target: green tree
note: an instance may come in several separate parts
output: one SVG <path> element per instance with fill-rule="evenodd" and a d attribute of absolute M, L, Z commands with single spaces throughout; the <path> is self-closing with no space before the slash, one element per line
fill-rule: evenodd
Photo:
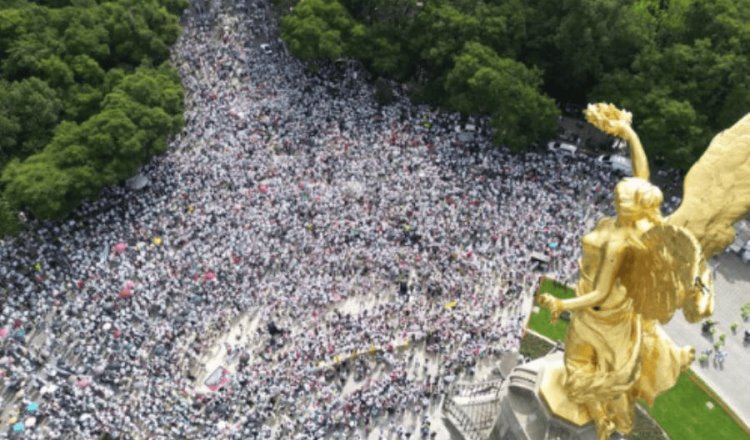
<path fill-rule="evenodd" d="M 103 186 L 114 184 L 134 174 L 139 167 L 153 156 L 166 150 L 168 137 L 182 127 L 183 98 L 179 75 L 166 61 L 169 48 L 179 33 L 178 18 L 173 12 L 186 8 L 186 0 L 48 0 L 31 3 L 5 0 L 0 5 L 11 9 L 0 9 L 0 66 L 4 78 L 0 81 L 0 235 L 18 229 L 17 213 L 20 208 L 40 219 L 62 218 L 83 200 L 95 197 Z M 158 68 L 135 67 L 141 64 Z"/>
<path fill-rule="evenodd" d="M 653 154 L 655 158 L 665 158 L 669 163 L 684 169 L 689 167 L 707 146 L 710 140 L 705 123 L 689 102 L 677 100 L 670 97 L 669 91 L 657 88 L 649 91 L 639 102 L 637 117 L 640 121 L 635 126 Z"/>
<path fill-rule="evenodd" d="M 17 140 L 22 129 L 20 122 L 17 118 L 3 110 L 4 111 L 0 111 L 0 169 L 12 158 L 17 154 Z M 6 84 L 0 81 L 0 89 Z M 0 99 L 2 99 L 3 92 L 0 90 Z"/>
<path fill-rule="evenodd" d="M 85 199 L 94 197 L 102 187 L 116 183 L 126 177 L 134 174 L 141 162 L 145 131 L 140 129 L 121 110 L 108 109 L 95 115 L 82 124 L 64 123 L 56 131 L 55 136 L 45 150 L 29 157 L 22 162 L 15 160 L 7 165 L 0 180 L 5 187 L 4 196 L 12 205 L 30 212 L 38 219 L 53 219 L 65 216 Z"/>
<path fill-rule="evenodd" d="M 8 131 L 4 130 L 1 138 L 3 152 L 0 164 L 12 157 L 25 157 L 42 149 L 46 144 L 51 136 L 52 129 L 58 124 L 62 106 L 57 94 L 42 80 L 33 77 L 25 80 L 9 83 L 0 81 L 0 124 Z"/>
<path fill-rule="evenodd" d="M 145 59 L 151 60 L 153 65 L 158 65 L 169 58 L 169 48 L 176 40 L 179 34 L 179 27 L 178 18 L 172 15 L 155 0 L 118 0 L 113 2 L 105 2 L 100 5 L 101 21 L 108 33 L 111 58 L 103 67 L 108 68 L 116 65 L 137 66 Z"/>
<path fill-rule="evenodd" d="M 421 9 L 416 0 L 342 0 L 341 4 L 348 10 L 353 18 L 365 26 L 355 26 L 348 47 L 347 55 L 352 56 L 362 61 L 367 68 L 380 75 L 406 81 L 415 72 L 417 60 L 412 51 L 411 42 L 411 30 L 414 17 Z"/>
<path fill-rule="evenodd" d="M 745 86 L 750 82 L 750 63 L 745 55 L 729 52 L 723 52 L 713 47 L 712 39 L 696 39 L 692 44 L 676 43 L 662 49 L 653 47 L 640 53 L 629 70 L 618 71 L 605 75 L 600 84 L 592 91 L 590 99 L 616 102 L 632 111 L 636 118 L 634 125 L 641 135 L 645 144 L 655 156 L 674 166 L 687 168 L 698 159 L 714 134 L 735 122 L 750 109 L 750 94 Z"/>
<path fill-rule="evenodd" d="M 181 16 L 184 10 L 187 9 L 190 4 L 189 0 L 161 0 L 158 2 L 168 10 L 170 14 L 177 17 Z"/>
<path fill-rule="evenodd" d="M 87 55 L 75 55 L 69 59 L 69 63 L 68 64 L 72 71 L 76 82 L 79 83 L 84 83 L 96 86 L 101 84 L 105 76 L 105 72 L 94 59 Z"/>
<path fill-rule="evenodd" d="M 372 46 L 371 59 L 372 65 L 375 71 L 385 75 L 390 75 L 397 76 L 403 65 L 408 63 L 403 57 L 403 51 L 398 42 L 391 41 L 383 37 L 372 39 Z"/>
<path fill-rule="evenodd" d="M 98 14 L 96 8 L 71 8 L 66 11 L 66 22 L 62 37 L 65 45 L 65 54 L 69 56 L 78 56 L 85 55 L 100 62 L 104 62 L 110 57 L 109 38 L 107 30 L 103 25 L 100 19 L 102 14 Z"/>
<path fill-rule="evenodd" d="M 467 43 L 460 55 L 456 57 L 454 66 L 447 76 L 445 87 L 450 105 L 457 110 L 466 113 L 490 114 L 494 131 L 494 141 L 515 150 L 523 150 L 535 141 L 550 136 L 555 130 L 559 115 L 553 100 L 543 95 L 539 90 L 541 83 L 541 75 L 538 70 L 529 68 L 514 60 L 498 56 L 492 49 L 477 43 Z"/>
<path fill-rule="evenodd" d="M 58 168 L 43 152 L 30 157 L 22 163 L 16 160 L 7 165 L 0 180 L 5 187 L 4 196 L 11 205 L 27 209 L 40 219 L 50 219 L 57 218 L 73 209 L 75 203 L 69 190 L 72 185 L 73 175 Z"/>
<path fill-rule="evenodd" d="M 748 0 L 694 0 L 689 2 L 684 11 L 682 33 L 678 35 L 683 43 L 689 44 L 699 39 L 710 39 L 712 47 L 721 52 L 726 52 L 750 54 L 750 4 Z"/>
<path fill-rule="evenodd" d="M 136 173 L 138 167 L 149 157 L 143 150 L 147 131 L 139 127 L 120 109 L 106 109 L 81 124 L 79 135 L 86 149 L 86 161 L 84 165 L 88 165 L 96 169 L 97 181 L 100 187 L 113 184 Z"/>
<path fill-rule="evenodd" d="M 14 234 L 18 232 L 20 228 L 18 220 L 18 211 L 13 208 L 4 197 L 0 193 L 0 238 L 4 236 Z"/>
<path fill-rule="evenodd" d="M 655 21 L 648 13 L 633 7 L 634 1 L 610 0 L 566 0 L 563 14 L 554 41 L 560 55 L 556 65 L 545 66 L 549 74 L 547 79 L 550 87 L 558 96 L 576 101 L 583 101 L 587 91 L 597 84 L 604 74 L 616 69 L 628 67 L 643 48 L 653 41 L 655 30 Z"/>
<path fill-rule="evenodd" d="M 74 73 L 70 66 L 66 63 L 57 55 L 54 55 L 40 61 L 39 66 L 39 77 L 46 81 L 50 86 L 58 90 L 64 90 L 71 86 L 75 83 Z"/>
<path fill-rule="evenodd" d="M 466 43 L 477 40 L 480 34 L 480 22 L 479 18 L 464 12 L 448 1 L 429 2 L 420 13 L 416 16 L 414 25 L 411 30 L 412 34 L 411 42 L 414 52 L 418 54 L 423 71 L 434 77 L 441 77 L 440 73 L 445 73 L 453 64 L 454 57 L 460 53 Z"/>
<path fill-rule="evenodd" d="M 556 45 L 556 37 L 559 31 L 561 20 L 565 12 L 564 6 L 565 2 L 560 0 L 527 0 L 522 9 L 525 20 L 521 33 L 523 41 L 520 59 L 527 65 L 536 66 L 551 74 L 555 73 L 553 67 L 561 64 L 561 56 Z"/>
<path fill-rule="evenodd" d="M 65 119 L 81 122 L 96 113 L 99 109 L 102 98 L 102 94 L 99 88 L 85 83 L 76 83 L 67 89 L 65 96 L 64 109 Z"/>
<path fill-rule="evenodd" d="M 21 35 L 26 32 L 24 27 L 25 17 L 21 9 L 16 7 L 12 8 L 10 4 L 0 9 L 0 60 L 4 60 L 7 55 L 7 51 L 13 41 L 17 39 Z"/>
<path fill-rule="evenodd" d="M 45 31 L 34 34 L 26 34 L 22 35 L 12 42 L 8 47 L 5 59 L 2 60 L 2 70 L 5 77 L 10 80 L 22 79 L 26 77 L 38 74 L 43 61 L 48 58 L 62 53 L 62 44 L 57 34 L 52 29 L 46 29 Z"/>
<path fill-rule="evenodd" d="M 166 151 L 167 146 L 166 141 L 167 137 L 179 131 L 183 125 L 182 112 L 183 105 L 182 90 L 179 86 L 178 77 L 176 71 L 163 65 L 160 69 L 150 69 L 140 68 L 134 74 L 124 78 L 112 92 L 103 100 L 103 109 L 117 109 L 122 111 L 139 127 L 145 131 L 141 140 L 143 147 L 141 154 L 133 157 L 143 162 L 155 155 Z"/>
<path fill-rule="evenodd" d="M 473 15 L 480 19 L 480 34 L 479 41 L 495 50 L 499 55 L 516 59 L 520 56 L 526 35 L 527 23 L 525 12 L 525 2 L 521 0 L 505 0 L 500 2 L 492 2 L 482 1 L 474 3 Z"/>
<path fill-rule="evenodd" d="M 353 32 L 361 33 L 363 28 L 356 29 L 359 25 L 352 18 L 344 7 L 336 0 L 304 0 L 297 5 L 291 14 L 284 17 L 281 23 L 281 34 L 291 50 L 297 57 L 315 67 L 318 62 L 325 60 L 335 60 L 347 54 L 349 49 L 348 42 Z"/>

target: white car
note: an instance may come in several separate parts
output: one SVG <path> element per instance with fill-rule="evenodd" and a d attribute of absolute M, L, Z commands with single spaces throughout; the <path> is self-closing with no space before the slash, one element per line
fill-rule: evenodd
<path fill-rule="evenodd" d="M 553 152 L 554 152 L 566 155 L 575 155 L 577 151 L 577 147 L 572 144 L 560 141 L 550 141 L 547 145 L 547 150 Z"/>
<path fill-rule="evenodd" d="M 260 49 L 267 55 L 269 55 L 273 53 L 271 49 L 269 44 L 264 43 L 260 45 Z"/>
<path fill-rule="evenodd" d="M 629 158 L 623 156 L 617 155 L 606 154 L 597 157 L 596 160 L 599 163 L 610 168 L 614 171 L 621 173 L 628 176 L 632 176 L 633 172 L 632 168 L 632 164 Z"/>

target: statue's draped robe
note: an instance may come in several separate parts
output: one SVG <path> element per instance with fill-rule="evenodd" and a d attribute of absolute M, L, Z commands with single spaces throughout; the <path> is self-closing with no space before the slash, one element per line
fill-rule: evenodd
<path fill-rule="evenodd" d="M 681 357 L 681 351 L 654 321 L 642 319 L 634 310 L 632 300 L 626 293 L 626 288 L 618 277 L 608 294 L 609 298 L 622 298 L 617 302 L 608 301 L 606 306 L 589 307 L 575 311 L 566 338 L 565 366 L 566 372 L 564 387 L 570 400 L 579 404 L 598 402 L 605 408 L 616 400 L 632 402 L 634 398 L 642 398 L 650 405 L 657 395 L 673 386 L 678 378 L 684 361 Z M 594 291 L 598 271 L 601 267 L 607 240 L 616 226 L 614 220 L 609 218 L 601 221 L 594 230 L 583 238 L 583 253 L 580 263 L 580 276 L 576 291 L 579 296 Z M 632 410 L 625 414 L 615 410 L 614 418 L 619 432 L 629 432 L 632 427 Z"/>

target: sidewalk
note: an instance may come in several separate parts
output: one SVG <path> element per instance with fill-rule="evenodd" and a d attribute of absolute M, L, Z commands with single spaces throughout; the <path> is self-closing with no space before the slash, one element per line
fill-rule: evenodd
<path fill-rule="evenodd" d="M 716 336 L 722 333 L 726 335 L 726 344 L 724 349 L 729 353 L 722 369 L 714 365 L 713 356 L 705 366 L 695 362 L 691 368 L 703 381 L 713 389 L 746 425 L 750 427 L 750 382 L 747 369 L 750 365 L 750 346 L 744 346 L 743 341 L 744 329 L 750 329 L 750 322 L 743 322 L 740 316 L 740 306 L 750 301 L 750 266 L 743 263 L 735 254 L 724 254 L 718 257 L 719 265 L 716 276 L 715 285 L 716 298 L 714 315 L 711 319 L 718 322 Z M 671 338 L 679 345 L 690 345 L 696 348 L 696 359 L 704 349 L 712 349 L 713 340 L 701 334 L 701 323 L 687 323 L 681 312 L 677 312 L 673 318 L 664 328 Z M 730 326 L 732 322 L 739 322 L 739 327 L 736 334 L 731 333 Z"/>

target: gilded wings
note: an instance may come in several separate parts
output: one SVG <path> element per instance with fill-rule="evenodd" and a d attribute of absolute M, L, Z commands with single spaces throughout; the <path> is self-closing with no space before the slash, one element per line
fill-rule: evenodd
<path fill-rule="evenodd" d="M 670 320 L 677 309 L 682 308 L 687 319 L 692 321 L 694 316 L 700 317 L 711 313 L 708 307 L 713 305 L 713 297 L 712 280 L 699 244 L 692 234 L 683 228 L 667 224 L 661 224 L 651 228 L 639 238 L 643 246 L 632 248 L 629 256 L 621 269 L 620 278 L 633 302 L 634 310 L 646 319 L 653 319 L 665 324 Z"/>
<path fill-rule="evenodd" d="M 747 114 L 733 126 L 716 135 L 703 155 L 692 167 L 685 178 L 683 200 L 679 208 L 666 219 L 667 223 L 687 228 L 699 242 L 707 259 L 720 253 L 733 242 L 735 234 L 733 225 L 750 212 L 750 114 Z"/>

